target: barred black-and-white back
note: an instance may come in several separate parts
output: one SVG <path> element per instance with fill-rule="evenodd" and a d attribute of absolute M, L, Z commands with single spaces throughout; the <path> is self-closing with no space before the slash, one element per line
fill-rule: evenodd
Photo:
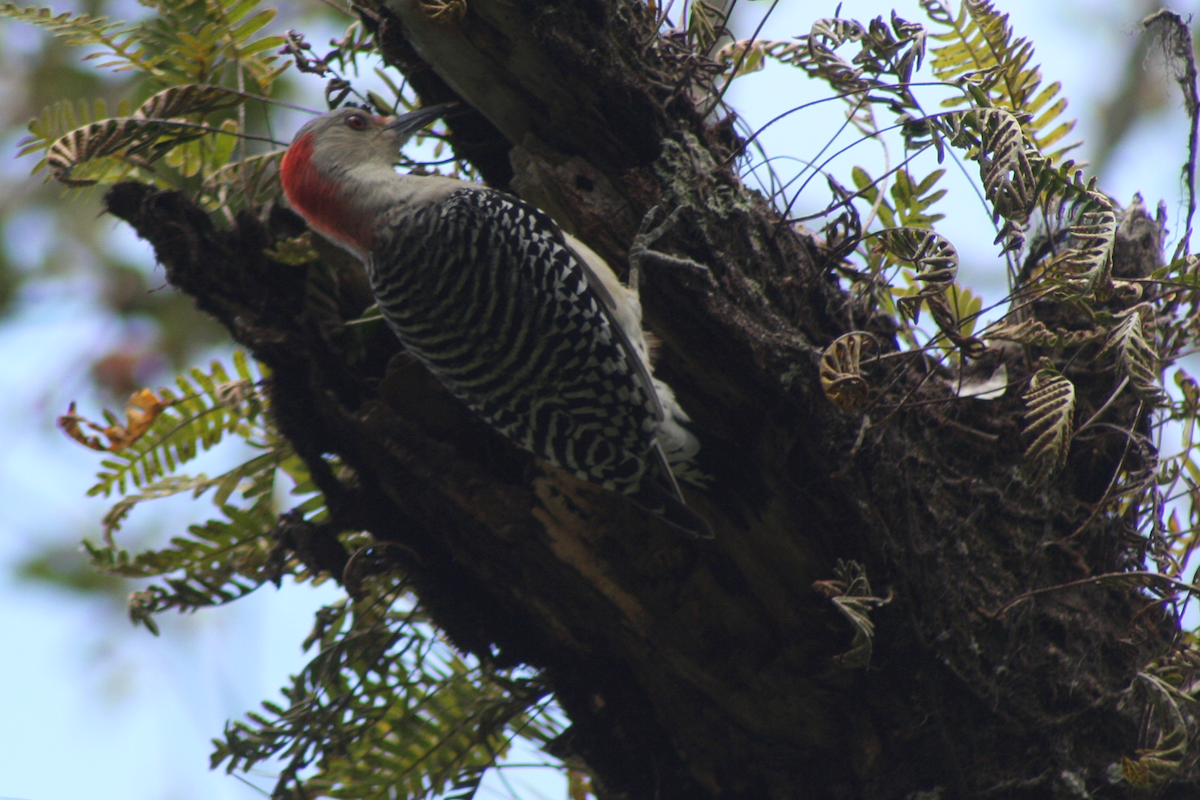
<path fill-rule="evenodd" d="M 398 175 L 393 168 L 397 151 L 414 132 L 450 108 L 436 105 L 385 120 L 355 108 L 340 108 L 302 125 L 280 164 L 280 180 L 289 202 L 315 230 L 365 261 L 380 308 L 401 341 L 445 386 L 506 438 L 585 480 L 622 494 L 692 535 L 713 536 L 707 522 L 684 504 L 661 443 L 685 466 L 698 446 L 669 387 L 651 376 L 636 290 L 622 286 L 602 259 L 567 236 L 542 211 L 507 195 L 438 176 Z"/>
<path fill-rule="evenodd" d="M 649 376 L 589 283 L 586 268 L 548 215 L 518 199 L 480 187 L 461 187 L 445 193 L 433 192 L 381 217 L 380 238 L 367 263 L 379 308 L 406 348 L 435 374 L 451 392 L 511 441 L 582 479 L 626 495 L 683 528 L 704 534 L 708 527 L 685 506 L 655 439 L 660 411 Z"/>
<path fill-rule="evenodd" d="M 280 182 L 291 205 L 316 231 L 366 262 L 381 309 L 399 338 L 453 393 L 510 440 L 583 479 L 622 493 L 686 532 L 711 537 L 708 523 L 684 504 L 663 449 L 686 470 L 699 447 L 669 387 L 651 376 L 636 288 L 624 287 L 601 258 L 562 233 L 547 215 L 516 199 L 469 183 L 436 176 L 398 175 L 393 168 L 397 151 L 415 131 L 453 107 L 442 104 L 388 119 L 373 116 L 359 108 L 345 106 L 302 125 L 280 163 Z"/>

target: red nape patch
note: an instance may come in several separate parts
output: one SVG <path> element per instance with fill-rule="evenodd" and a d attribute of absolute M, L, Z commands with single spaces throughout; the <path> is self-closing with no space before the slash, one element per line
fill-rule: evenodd
<path fill-rule="evenodd" d="M 306 219 L 310 226 L 326 236 L 360 250 L 370 249 L 369 235 L 362 216 L 353 209 L 338 185 L 322 177 L 312 158 L 314 134 L 308 133 L 294 141 L 283 156 L 280 167 L 281 182 L 286 196 L 292 207 Z"/>

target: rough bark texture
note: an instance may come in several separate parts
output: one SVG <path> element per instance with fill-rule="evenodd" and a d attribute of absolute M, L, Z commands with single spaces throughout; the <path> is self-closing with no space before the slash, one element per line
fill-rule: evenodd
<path fill-rule="evenodd" d="M 645 46 L 653 37 L 645 6 L 619 0 L 469 1 L 461 21 L 432 21 L 417 0 L 394 0 L 369 12 L 383 50 L 430 102 L 462 97 L 480 116 L 456 124 L 457 143 L 490 180 L 535 201 L 617 266 L 650 205 L 687 206 L 682 222 L 657 246 L 708 265 L 712 276 L 652 269 L 642 285 L 648 325 L 663 340 L 659 368 L 701 427 L 719 479 L 711 492 L 688 497 L 717 529 L 713 542 L 686 541 L 622 499 L 581 484 L 509 446 L 454 402 L 419 366 L 393 357 L 398 347 L 386 332 L 360 343 L 341 326 L 371 302 L 359 272 L 331 253 L 322 263 L 293 268 L 269 261 L 263 249 L 301 227 L 284 208 L 221 230 L 182 195 L 130 183 L 111 190 L 107 207 L 152 243 L 171 280 L 274 371 L 274 411 L 330 500 L 335 527 L 362 528 L 405 547 L 389 549 L 413 577 L 421 599 L 459 648 L 544 670 L 574 725 L 558 748 L 587 762 L 611 796 L 639 800 L 687 798 L 969 798 L 1126 797 L 1129 787 L 1108 784 L 1104 767 L 1146 745 L 1148 709 L 1128 690 L 1137 671 L 1172 639 L 1173 624 L 1138 591 L 1092 586 L 1043 595 L 997 616 L 989 613 L 1023 592 L 1126 568 L 1137 555 L 1128 523 L 1091 513 L 1113 471 L 1120 438 L 1094 440 L 1050 489 L 1034 491 L 1020 478 L 1019 399 L 959 400 L 916 360 L 899 358 L 870 376 L 877 401 L 867 416 L 836 410 L 819 389 L 817 361 L 825 345 L 847 330 L 873 330 L 888 339 L 889 322 L 870 317 L 842 292 L 817 247 L 778 220 L 730 171 L 730 136 L 708 126 L 686 91 L 687 64 L 670 62 Z M 813 582 L 831 580 L 839 558 L 859 561 L 886 604 L 871 614 L 877 630 L 869 668 L 849 669 L 837 657 L 849 649 L 853 630 Z M 346 558 L 327 529 L 308 531 L 298 551 L 338 576 Z M 1086 419 L 1111 392 L 1111 375 L 1088 382 L 1079 367 L 1080 418 Z M 1189 767 L 1159 797 L 1196 797 L 1200 784 Z M 325 456 L 335 454 L 354 469 L 353 480 L 335 478 Z M 1108 412 L 1133 425 L 1136 403 Z M 1023 353 L 1008 367 L 1015 378 L 1032 364 Z"/>

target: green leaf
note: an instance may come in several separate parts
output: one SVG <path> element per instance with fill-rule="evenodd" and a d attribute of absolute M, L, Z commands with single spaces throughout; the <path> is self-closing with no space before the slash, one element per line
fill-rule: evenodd
<path fill-rule="evenodd" d="M 1044 484 L 1065 462 L 1073 433 L 1073 416 L 1075 405 L 1075 386 L 1046 360 L 1033 378 L 1023 397 L 1026 408 L 1023 436 L 1028 442 L 1025 453 L 1025 464 L 1031 483 Z"/>
<path fill-rule="evenodd" d="M 954 285 L 959 265 L 957 251 L 949 240 L 927 229 L 903 227 L 882 230 L 877 235 L 882 246 L 892 258 L 912 266 L 914 270 L 913 279 L 921 283 L 923 287 L 915 293 L 899 299 L 898 306 L 903 313 L 915 322 L 922 301 L 926 298 L 944 293 Z"/>
<path fill-rule="evenodd" d="M 394 575 L 367 576 L 356 602 L 343 601 L 321 610 L 305 648 L 320 645 L 317 655 L 284 692 L 290 705 L 264 704 L 264 712 L 228 726 L 212 756 L 212 766 L 243 770 L 272 757 L 284 760 L 274 796 L 298 792 L 308 796 L 355 798 L 367 796 L 430 797 L 447 792 L 467 798 L 485 770 L 506 752 L 515 733 L 545 743 L 560 731 L 556 721 L 542 712 L 546 690 L 538 681 L 465 660 L 441 643 Z"/>
<path fill-rule="evenodd" d="M 277 14 L 276 10 L 272 8 L 264 10 L 255 15 L 232 31 L 230 35 L 235 42 L 241 43 L 263 27 L 271 22 Z"/>
<path fill-rule="evenodd" d="M 1026 38 L 1016 36 L 1008 21 L 1008 15 L 1000 13 L 989 0 L 963 0 L 961 14 L 956 17 L 938 0 L 921 0 L 921 4 L 930 20 L 946 30 L 932 37 L 946 44 L 932 49 L 931 68 L 937 79 L 948 82 L 964 81 L 968 97 L 950 98 L 942 106 L 952 108 L 965 104 L 969 98 L 976 107 L 1004 109 L 1022 120 L 1020 124 L 1028 140 L 1037 152 L 1054 163 L 1076 144 L 1051 153 L 1049 148 L 1064 137 L 1075 125 L 1075 120 L 1059 121 L 1067 105 L 1065 98 L 1056 99 L 1062 84 L 1054 82 L 1043 88 L 1040 68 L 1033 64 L 1033 46 Z"/>
<path fill-rule="evenodd" d="M 1152 343 L 1155 338 L 1151 335 L 1154 312 L 1153 306 L 1148 303 L 1141 303 L 1118 315 L 1118 324 L 1113 328 L 1097 358 L 1115 354 L 1118 364 L 1130 381 L 1130 385 L 1140 395 L 1153 402 L 1159 400 L 1162 394 L 1159 375 L 1160 361 Z"/>

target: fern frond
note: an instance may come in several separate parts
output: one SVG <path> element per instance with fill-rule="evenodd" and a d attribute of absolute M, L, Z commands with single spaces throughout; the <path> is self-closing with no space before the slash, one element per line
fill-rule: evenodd
<path fill-rule="evenodd" d="M 258 5 L 258 0 L 218 0 L 220 20 L 225 24 L 224 37 L 225 41 L 220 54 L 229 62 L 237 64 L 248 72 L 250 76 L 264 91 L 269 89 L 274 80 L 290 65 L 286 62 L 277 68 L 272 65 L 279 59 L 275 52 L 287 42 L 283 36 L 253 37 L 273 20 L 277 12 L 275 8 L 265 8 L 247 17 Z"/>
<path fill-rule="evenodd" d="M 145 119 L 166 120 L 191 114 L 206 113 L 234 106 L 243 101 L 242 93 L 216 85 L 185 84 L 171 87 L 155 94 L 141 104 L 133 116 Z"/>
<path fill-rule="evenodd" d="M 200 190 L 206 205 L 233 208 L 259 205 L 275 198 L 278 194 L 277 175 L 280 161 L 285 151 L 275 150 L 270 152 L 223 164 L 206 177 Z"/>
<path fill-rule="evenodd" d="M 854 631 L 854 637 L 849 650 L 833 657 L 833 662 L 846 669 L 864 668 L 870 665 L 875 627 L 869 616 L 870 610 L 890 603 L 891 597 L 883 598 L 874 596 L 864 567 L 857 562 L 839 559 L 834 569 L 835 579 L 815 582 L 813 588 L 827 596 L 852 627 Z"/>
<path fill-rule="evenodd" d="M 112 67 L 116 71 L 137 70 L 149 76 L 161 77 L 163 73 L 158 67 L 157 55 L 147 46 L 140 26 L 128 26 L 122 22 L 84 14 L 75 15 L 68 12 L 54 14 L 51 9 L 32 7 L 21 8 L 11 2 L 0 6 L 0 15 L 46 28 L 55 35 L 66 38 L 70 46 L 97 45 L 105 49 L 85 56 L 85 60 L 104 58 L 110 59 L 98 65 L 102 68 Z"/>
<path fill-rule="evenodd" d="M 237 352 L 234 359 L 237 378 L 232 380 L 220 362 L 213 361 L 209 374 L 193 368 L 189 378 L 181 375 L 176 379 L 180 395 L 164 388 L 159 396 L 172 406 L 159 415 L 148 432 L 127 448 L 113 453 L 115 458 L 101 462 L 105 470 L 97 474 L 98 483 L 89 489 L 88 496 L 101 495 L 107 497 L 114 491 L 126 494 L 129 484 L 138 487 L 148 484 L 196 457 L 199 451 L 211 448 L 227 434 L 236 434 L 251 442 L 262 435 L 261 420 L 266 402 L 259 387 L 260 378 L 255 378 L 243 354 Z"/>
<path fill-rule="evenodd" d="M 466 768 L 455 781 L 443 796 L 443 800 L 474 800 L 486 771 L 482 768 Z"/>
<path fill-rule="evenodd" d="M 48 109 L 30 125 L 32 135 L 21 143 L 20 156 L 44 148 L 48 151 L 45 160 L 37 167 L 46 166 L 54 178 L 70 186 L 90 185 L 101 181 L 110 182 L 124 178 L 129 169 L 148 166 L 175 148 L 206 136 L 214 130 L 179 118 L 184 115 L 206 113 L 235 105 L 242 100 L 240 93 L 218 86 L 184 85 L 170 88 L 151 97 L 130 116 L 108 118 L 103 102 L 97 101 L 94 113 L 83 103 L 77 112 L 71 103 L 60 103 Z M 73 171 L 86 162 L 105 159 L 125 162 L 125 171 L 112 175 L 94 170 L 85 179 L 73 176 Z M 232 136 L 224 151 L 232 152 Z"/>
<path fill-rule="evenodd" d="M 867 332 L 850 332 L 839 337 L 825 349 L 820 362 L 820 378 L 822 387 L 827 397 L 839 408 L 850 409 L 860 406 L 868 398 L 869 386 L 861 374 L 861 359 L 863 346 L 868 343 L 875 344 L 875 339 Z"/>
<path fill-rule="evenodd" d="M 170 406 L 170 402 L 145 389 L 132 394 L 126 405 L 126 423 L 120 426 L 114 416 L 106 412 L 107 426 L 100 426 L 85 419 L 76 413 L 76 404 L 72 401 L 67 414 L 59 417 L 57 423 L 71 438 L 93 450 L 112 452 L 127 449 L 149 430 L 157 418 Z M 98 436 L 89 436 L 83 433 L 83 426 L 102 434 L 109 440 L 106 444 Z"/>
<path fill-rule="evenodd" d="M 932 50 L 931 68 L 938 79 L 950 82 L 967 75 L 984 75 L 987 79 L 983 84 L 1002 106 L 1012 111 L 1021 112 L 1040 83 L 1040 72 L 1036 66 L 1030 67 L 1033 51 L 1031 43 L 1023 37 L 1016 37 L 1008 23 L 1008 15 L 999 13 L 987 0 L 965 0 L 957 17 L 938 0 L 922 0 L 921 5 L 931 20 L 950 29 L 944 33 L 932 35 L 935 40 L 951 43 Z M 958 97 L 947 100 L 947 106 L 961 105 L 967 102 L 966 98 Z"/>
<path fill-rule="evenodd" d="M 743 40 L 726 45 L 714 56 L 717 63 L 727 71 L 737 68 L 737 74 L 729 76 L 729 80 L 761 68 L 767 59 L 802 69 L 811 76 L 824 81 L 853 105 L 857 106 L 865 100 L 864 92 L 871 90 L 893 95 L 901 107 L 915 111 L 917 105 L 907 86 L 913 72 L 924 60 L 926 34 L 923 26 L 908 22 L 893 13 L 890 26 L 880 17 L 865 25 L 852 19 L 834 18 L 818 19 L 807 34 L 792 40 Z M 849 42 L 860 43 L 859 51 L 850 62 L 838 55 L 836 49 Z"/>
<path fill-rule="evenodd" d="M 690 12 L 686 31 L 692 42 L 692 46 L 696 52 L 706 52 L 713 46 L 723 31 L 724 14 L 718 9 L 712 6 L 705 0 L 694 0 L 690 8 Z"/>
<path fill-rule="evenodd" d="M 726 76 L 730 80 L 764 69 L 767 60 L 771 59 L 783 64 L 791 64 L 798 58 L 798 54 L 803 45 L 797 40 L 778 40 L 746 39 L 733 42 L 722 47 L 714 55 L 714 60 L 727 73 L 736 68 L 736 72 Z"/>
<path fill-rule="evenodd" d="M 1152 343 L 1154 339 L 1151 331 L 1146 329 L 1153 323 L 1154 308 L 1148 303 L 1142 303 L 1117 315 L 1118 324 L 1113 327 L 1105 344 L 1098 356 L 1114 355 L 1120 368 L 1129 379 L 1130 384 L 1139 395 L 1153 401 L 1159 399 L 1161 395 L 1159 375 L 1160 361 Z"/>
<path fill-rule="evenodd" d="M 857 191 L 870 205 L 874 213 L 878 215 L 884 226 L 889 228 L 897 226 L 898 213 L 889 201 L 886 193 L 880 191 L 879 182 L 868 173 L 863 167 L 855 165 L 851 171 L 851 177 Z"/>
<path fill-rule="evenodd" d="M 988 339 L 1016 342 L 1028 346 L 1062 348 L 1077 347 L 1106 336 L 1106 331 L 1098 328 L 1071 330 L 1061 328 L 1049 329 L 1040 320 L 1027 319 L 1019 323 L 1003 322 L 989 327 L 981 335 Z"/>
<path fill-rule="evenodd" d="M 910 265 L 916 270 L 913 279 L 923 286 L 918 292 L 898 299 L 898 306 L 901 312 L 915 321 L 921 302 L 927 298 L 945 293 L 955 282 L 959 265 L 959 260 L 956 249 L 950 241 L 931 230 L 911 227 L 884 229 L 877 234 L 882 246 L 892 258 Z"/>
<path fill-rule="evenodd" d="M 136 165 L 149 165 L 178 145 L 202 137 L 207 133 L 190 124 L 134 117 L 130 118 L 112 118 L 90 124 L 72 131 L 53 143 L 48 150 L 45 163 L 51 174 L 56 180 L 69 186 L 91 185 L 99 181 L 95 178 L 78 179 L 72 176 L 72 170 L 84 162 L 109 156 L 118 156 L 123 160 L 136 159 Z"/>
<path fill-rule="evenodd" d="M 1075 120 L 1059 121 L 1067 105 L 1066 99 L 1058 97 L 1062 84 L 1055 82 L 1043 88 L 1040 68 L 1032 63 L 1033 46 L 1026 38 L 1016 36 L 1008 22 L 1009 16 L 1001 13 L 987 0 L 965 0 L 957 17 L 939 0 L 921 0 L 921 4 L 930 20 L 948 30 L 932 37 L 947 44 L 932 49 L 931 68 L 936 78 L 949 82 L 971 83 L 985 94 L 991 106 L 1005 109 L 1017 117 L 1036 152 L 1054 162 L 1078 143 L 1050 151 L 1074 128 Z M 945 100 L 942 106 L 952 108 L 972 103 L 972 97 L 964 95 Z"/>
<path fill-rule="evenodd" d="M 1075 388 L 1072 382 L 1060 373 L 1048 361 L 1044 361 L 1040 370 L 1035 374 L 1022 398 L 1026 406 L 1024 436 L 1028 443 L 1025 453 L 1025 467 L 1034 485 L 1044 483 L 1065 463 L 1073 432 L 1073 418 L 1075 403 Z"/>
<path fill-rule="evenodd" d="M 836 53 L 836 48 L 848 41 L 860 41 L 865 31 L 859 22 L 851 20 L 828 19 L 816 21 L 809 36 L 802 37 L 805 47 L 794 52 L 796 56 L 790 63 L 803 69 L 809 74 L 825 81 L 837 92 L 846 96 L 853 96 L 877 83 L 864 75 L 862 70 L 857 68 Z"/>
<path fill-rule="evenodd" d="M 44 109 L 40 115 L 29 123 L 30 136 L 24 138 L 18 144 L 18 157 L 40 150 L 45 150 L 55 141 L 78 127 L 110 117 L 104 99 L 98 99 L 92 104 L 84 100 L 77 104 L 68 100 L 60 101 Z"/>
<path fill-rule="evenodd" d="M 1026 221 L 1036 202 L 1038 185 L 1026 146 L 1026 139 L 1017 118 L 1007 111 L 999 108 L 977 108 L 970 111 L 940 117 L 952 144 L 959 147 L 973 147 L 972 157 L 979 163 L 986 199 L 992 206 L 995 217 L 1018 222 Z"/>
<path fill-rule="evenodd" d="M 336 797 L 391 796 L 419 799 L 468 785 L 505 752 L 514 733 L 545 742 L 558 732 L 553 720 L 538 716 L 538 706 L 547 692 L 538 682 L 478 664 L 470 664 L 441 644 L 422 614 L 391 577 L 373 576 L 357 602 L 342 601 L 317 613 L 317 624 L 305 647 L 319 641 L 320 651 L 284 692 L 290 704 L 287 708 L 264 703 L 265 714 L 250 714 L 249 720 L 228 726 L 212 757 L 212 767 L 226 763 L 226 770 L 244 769 L 281 754 L 286 762 L 274 791 L 276 797 L 298 789 L 308 796 Z M 317 765 L 315 775 L 306 767 Z"/>
<path fill-rule="evenodd" d="M 101 546 L 85 541 L 92 565 L 101 571 L 126 577 L 141 578 L 180 573 L 133 595 L 130 600 L 129 614 L 133 621 L 157 633 L 153 616 L 166 610 L 193 611 L 199 608 L 225 604 L 246 595 L 274 577 L 269 565 L 273 542 L 269 536 L 278 519 L 270 492 L 260 495 L 249 509 L 227 505 L 221 509 L 227 520 L 215 520 L 189 527 L 189 536 L 173 538 L 168 548 L 147 551 L 134 556 L 114 545 Z"/>
<path fill-rule="evenodd" d="M 1054 167 L 1046 159 L 1034 158 L 1032 162 L 1037 179 L 1037 193 L 1040 207 L 1044 209 L 1050 222 L 1057 228 L 1066 227 L 1069 237 L 1066 241 L 1067 247 L 1044 265 L 1046 277 L 1085 294 L 1107 299 L 1118 288 L 1111 278 L 1112 256 L 1118 224 L 1115 203 L 1096 188 L 1096 179 L 1085 180 L 1082 172 L 1070 159 Z"/>
<path fill-rule="evenodd" d="M 212 502 L 219 508 L 224 507 L 235 490 L 241 489 L 243 497 L 249 499 L 272 489 L 276 470 L 284 460 L 293 457 L 292 451 L 287 446 L 278 446 L 229 470 L 221 475 L 211 478 L 202 473 L 196 476 L 180 475 L 171 475 L 144 486 L 140 492 L 126 495 L 110 508 L 102 520 L 105 541 L 109 541 L 125 519 L 136 506 L 147 501 L 183 493 L 191 493 L 194 498 L 198 498 L 211 489 L 216 489 Z"/>
<path fill-rule="evenodd" d="M 894 227 L 917 228 L 932 228 L 935 223 L 943 219 L 945 215 L 938 213 L 930 213 L 929 209 L 946 194 L 947 190 L 934 188 L 945 173 L 945 169 L 936 169 L 917 183 L 906 169 L 897 169 L 895 173 L 891 192 L 898 218 L 898 224 Z"/>
<path fill-rule="evenodd" d="M 230 73 L 239 69 L 265 93 L 288 65 L 274 66 L 279 57 L 274 52 L 287 42 L 281 36 L 253 37 L 275 17 L 275 10 L 270 8 L 255 11 L 259 0 L 210 0 L 204 3 L 181 7 L 163 4 L 161 14 L 147 29 L 148 37 L 162 51 L 161 70 L 175 83 L 213 84 L 236 80 Z"/>
<path fill-rule="evenodd" d="M 239 352 L 234 355 L 236 381 L 216 361 L 208 374 L 197 369 L 176 381 L 184 394 L 176 399 L 167 389 L 160 392 L 161 398 L 171 398 L 171 409 L 159 412 L 141 436 L 112 451 L 125 462 L 109 460 L 91 494 L 119 491 L 124 495 L 104 517 L 104 545 L 86 543 L 94 568 L 131 579 L 165 576 L 165 580 L 133 595 L 129 606 L 132 619 L 156 632 L 153 615 L 169 608 L 184 611 L 230 602 L 254 590 L 266 580 L 277 581 L 284 572 L 299 580 L 314 578 L 297 557 L 285 561 L 273 535 L 278 522 L 273 490 L 281 471 L 295 483 L 293 494 L 309 497 L 291 512 L 316 522 L 325 517 L 325 501 L 313 484 L 305 464 L 263 418 L 264 400 L 244 355 Z M 198 498 L 208 492 L 224 518 L 189 527 L 187 536 L 173 538 L 166 547 L 132 555 L 114 542 L 112 536 L 133 509 L 144 502 L 187 492 Z M 215 478 L 170 474 L 181 464 L 220 441 L 229 432 L 265 451 Z M 235 491 L 251 505 L 245 508 L 232 502 Z M 125 494 L 130 482 L 142 488 L 140 492 Z"/>
<path fill-rule="evenodd" d="M 1136 685 L 1144 686 L 1156 721 L 1152 729 L 1157 733 L 1154 746 L 1137 750 L 1137 758 L 1123 757 L 1108 768 L 1110 781 L 1123 780 L 1133 787 L 1142 790 L 1167 783 L 1179 773 L 1187 759 L 1191 729 L 1179 707 L 1177 700 L 1193 704 L 1196 699 L 1191 694 L 1152 674 L 1138 671 Z"/>
<path fill-rule="evenodd" d="M 768 59 L 787 65 L 800 67 L 810 71 L 820 70 L 822 64 L 835 66 L 837 72 L 841 72 L 851 68 L 832 51 L 847 41 L 857 41 L 865 34 L 865 28 L 857 21 L 839 18 L 823 18 L 814 22 L 808 36 L 785 40 L 747 39 L 732 42 L 719 49 L 713 56 L 714 61 L 727 72 L 737 67 L 737 73 L 729 76 L 730 80 L 745 74 L 761 70 Z"/>
<path fill-rule="evenodd" d="M 980 339 L 972 335 L 982 306 L 982 298 L 955 281 L 941 293 L 931 294 L 907 306 L 914 322 L 921 302 L 927 307 L 942 336 L 933 341 L 944 347 L 941 337 L 964 352 L 970 358 L 980 358 L 987 347 Z M 905 275 L 910 285 L 905 289 L 893 289 L 898 305 L 917 294 L 916 275 L 906 270 Z"/>

